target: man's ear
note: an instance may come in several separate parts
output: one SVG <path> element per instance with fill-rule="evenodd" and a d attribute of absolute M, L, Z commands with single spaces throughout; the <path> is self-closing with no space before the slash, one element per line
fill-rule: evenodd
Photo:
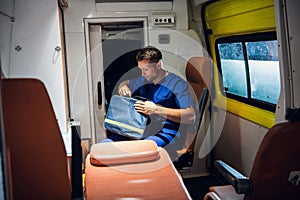
<path fill-rule="evenodd" d="M 159 69 L 163 68 L 163 64 L 162 60 L 160 60 L 157 62 L 157 67 L 158 65 Z"/>

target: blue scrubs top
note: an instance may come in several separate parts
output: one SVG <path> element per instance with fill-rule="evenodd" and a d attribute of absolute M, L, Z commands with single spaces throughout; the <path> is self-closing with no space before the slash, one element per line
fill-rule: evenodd
<path fill-rule="evenodd" d="M 142 76 L 129 81 L 129 87 L 132 92 L 132 96 L 141 96 L 147 98 L 148 101 L 152 101 L 156 104 L 169 108 L 182 109 L 190 107 L 194 107 L 194 103 L 189 93 L 188 87 L 188 83 L 178 76 L 170 72 L 166 77 L 161 80 L 157 85 L 153 84 L 153 82 L 149 82 Z M 153 136 L 159 137 L 163 142 L 159 144 L 156 140 L 159 146 L 163 146 L 167 144 L 178 134 L 179 130 L 181 131 L 186 130 L 181 128 L 186 125 L 180 125 L 180 123 L 175 122 L 154 114 L 155 115 L 150 115 L 150 122 L 144 131 L 144 135 L 149 137 L 149 139 L 153 139 Z"/>

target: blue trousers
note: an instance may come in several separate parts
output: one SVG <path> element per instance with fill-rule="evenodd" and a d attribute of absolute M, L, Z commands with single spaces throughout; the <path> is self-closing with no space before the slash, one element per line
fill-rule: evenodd
<path fill-rule="evenodd" d="M 143 139 L 148 140 L 154 140 L 152 141 L 156 142 L 157 146 L 162 147 L 166 146 L 169 143 L 173 140 L 174 136 L 168 134 L 162 133 L 158 133 L 158 134 L 150 136 L 146 138 Z M 135 140 L 118 134 L 113 133 L 109 133 L 106 138 L 100 141 L 100 143 L 107 142 L 122 141 Z"/>

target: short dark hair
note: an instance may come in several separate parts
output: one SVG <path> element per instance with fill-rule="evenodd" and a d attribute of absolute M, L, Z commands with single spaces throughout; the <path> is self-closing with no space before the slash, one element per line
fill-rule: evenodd
<path fill-rule="evenodd" d="M 140 50 L 139 51 L 136 56 L 136 60 L 138 61 L 142 61 L 142 60 L 146 59 L 150 60 L 150 62 L 156 63 L 160 60 L 162 59 L 162 55 L 161 51 L 156 48 L 152 46 L 147 46 Z"/>

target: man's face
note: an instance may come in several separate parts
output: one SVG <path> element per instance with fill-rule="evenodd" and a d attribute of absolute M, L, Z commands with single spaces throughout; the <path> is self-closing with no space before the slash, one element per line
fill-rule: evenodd
<path fill-rule="evenodd" d="M 145 77 L 147 81 L 152 81 L 156 79 L 158 75 L 159 71 L 159 64 L 157 63 L 151 63 L 150 60 L 141 60 L 143 61 L 138 61 L 138 67 L 141 71 L 142 75 L 143 76 Z"/>

